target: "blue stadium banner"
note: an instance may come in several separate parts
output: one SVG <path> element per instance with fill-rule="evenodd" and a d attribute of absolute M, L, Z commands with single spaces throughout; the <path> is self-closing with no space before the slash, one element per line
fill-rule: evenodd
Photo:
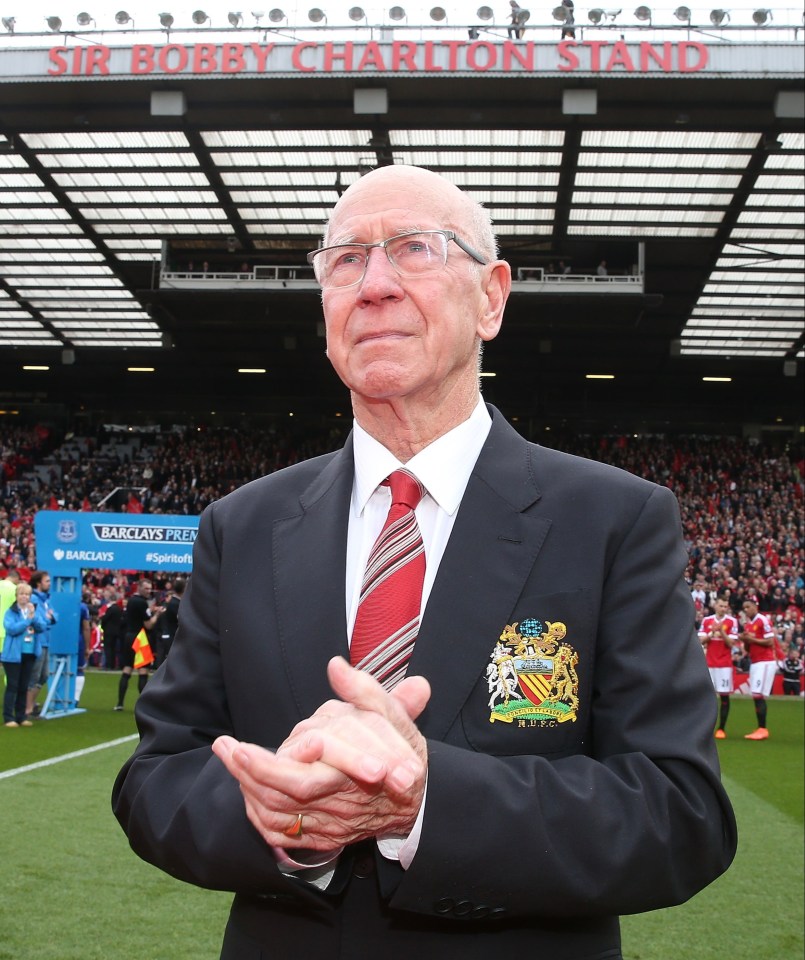
<path fill-rule="evenodd" d="M 35 529 L 38 566 L 56 576 L 75 576 L 83 569 L 164 570 L 174 572 L 189 572 L 192 567 L 192 548 L 197 534 L 199 516 L 184 516 L 55 511 L 39 511 L 35 518 Z"/>

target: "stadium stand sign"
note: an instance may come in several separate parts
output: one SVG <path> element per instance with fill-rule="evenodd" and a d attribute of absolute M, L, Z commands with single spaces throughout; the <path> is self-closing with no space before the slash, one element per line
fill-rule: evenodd
<path fill-rule="evenodd" d="M 50 81 L 84 79 L 149 79 L 181 75 L 192 78 L 330 75 L 361 76 L 505 75 L 580 76 L 675 76 L 695 74 L 709 77 L 751 75 L 790 77 L 802 75 L 801 45 L 784 43 L 711 45 L 693 40 L 654 42 L 618 40 L 566 40 L 559 43 L 526 43 L 448 40 L 443 41 L 343 42 L 252 43 L 230 42 L 164 43 L 136 43 L 128 46 L 64 44 L 41 49 L 11 49 L 0 51 L 0 81 Z"/>
<path fill-rule="evenodd" d="M 89 569 L 189 572 L 192 566 L 192 547 L 197 535 L 199 516 L 143 515 L 87 512 L 39 511 L 35 518 L 35 533 L 39 563 L 52 575 L 52 604 L 58 615 L 58 621 L 50 631 L 50 678 L 47 698 L 42 713 L 44 719 L 78 713 L 74 705 L 74 695 L 80 625 L 80 610 L 83 571 Z"/>

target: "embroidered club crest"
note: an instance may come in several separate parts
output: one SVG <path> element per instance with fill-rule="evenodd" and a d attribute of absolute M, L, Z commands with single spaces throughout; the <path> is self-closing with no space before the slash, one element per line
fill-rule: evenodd
<path fill-rule="evenodd" d="M 552 726 L 577 719 L 579 685 L 576 670 L 579 655 L 565 640 L 567 629 L 564 623 L 528 618 L 505 627 L 494 649 L 486 673 L 489 692 L 490 722 L 499 721 L 525 726 Z"/>

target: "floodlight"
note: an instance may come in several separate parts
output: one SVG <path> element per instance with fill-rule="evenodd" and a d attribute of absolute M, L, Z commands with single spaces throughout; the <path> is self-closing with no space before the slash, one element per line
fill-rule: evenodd
<path fill-rule="evenodd" d="M 769 9 L 758 9 L 753 12 L 752 18 L 755 24 L 760 25 L 765 25 L 768 21 L 772 19 L 772 11 Z"/>
<path fill-rule="evenodd" d="M 192 20 L 194 24 L 198 25 L 202 25 L 208 21 L 209 17 L 204 10 L 197 10 L 192 13 Z"/>
<path fill-rule="evenodd" d="M 238 12 L 228 12 L 228 20 L 231 26 L 235 28 L 239 28 L 243 21 L 243 17 L 242 13 Z"/>
<path fill-rule="evenodd" d="M 174 17 L 169 13 L 160 13 L 159 16 L 160 23 L 164 28 L 169 29 L 173 26 L 174 21 Z"/>
<path fill-rule="evenodd" d="M 278 23 L 282 21 L 287 19 L 287 18 L 283 10 L 279 8 L 274 8 L 270 10 L 268 15 L 269 19 L 272 23 Z M 253 16 L 257 17 L 256 12 Z"/>
<path fill-rule="evenodd" d="M 14 16 L 10 17 L 2 17 L 2 24 L 8 33 L 14 33 L 16 21 Z"/>
<path fill-rule="evenodd" d="M 441 7 L 437 6 L 430 9 L 430 15 L 429 13 L 431 19 L 438 22 L 446 20 L 447 15 L 445 9 Z"/>
<path fill-rule="evenodd" d="M 259 25 L 260 20 L 262 19 L 265 14 L 265 12 L 261 10 L 256 11 L 252 11 L 252 15 L 255 19 L 256 23 Z"/>
<path fill-rule="evenodd" d="M 45 17 L 48 28 L 53 32 L 60 32 L 62 25 L 62 21 L 60 17 L 55 16 Z"/>
<path fill-rule="evenodd" d="M 604 13 L 603 9 L 599 8 L 592 8 L 588 13 L 588 19 L 594 24 L 599 24 L 604 17 Z"/>
<path fill-rule="evenodd" d="M 721 25 L 725 20 L 728 22 L 730 18 L 729 11 L 722 9 L 715 9 L 710 12 L 710 22 L 715 26 Z"/>
<path fill-rule="evenodd" d="M 494 14 L 492 8 L 488 6 L 480 6 L 476 12 L 476 16 L 483 21 L 487 21 L 492 19 Z"/>
<path fill-rule="evenodd" d="M 675 18 L 681 21 L 685 22 L 690 23 L 692 14 L 690 8 L 683 6 L 679 6 L 674 12 Z"/>
<path fill-rule="evenodd" d="M 348 13 L 349 19 L 355 22 L 365 19 L 366 15 L 362 7 L 354 6 L 349 9 Z"/>
<path fill-rule="evenodd" d="M 91 23 L 95 23 L 94 18 L 87 12 L 80 12 L 76 17 L 77 22 L 79 26 L 87 26 Z"/>
<path fill-rule="evenodd" d="M 399 22 L 406 18 L 406 12 L 404 8 L 400 6 L 395 6 L 389 9 L 388 15 L 391 20 Z"/>
<path fill-rule="evenodd" d="M 634 13 L 635 18 L 640 21 L 651 21 L 652 13 L 651 9 L 646 6 L 642 5 L 637 7 Z"/>
<path fill-rule="evenodd" d="M 121 25 L 125 25 L 129 23 L 133 23 L 132 17 L 124 10 L 120 10 L 115 15 L 115 20 L 117 24 Z"/>
<path fill-rule="evenodd" d="M 311 22 L 316 23 L 320 23 L 323 19 L 326 23 L 326 16 L 323 11 L 319 8 L 313 8 L 308 11 L 308 18 Z"/>
<path fill-rule="evenodd" d="M 620 9 L 606 9 L 605 14 L 612 22 L 621 14 L 622 10 Z"/>
<path fill-rule="evenodd" d="M 552 15 L 554 19 L 560 22 L 564 22 L 567 18 L 567 8 L 562 5 L 555 7 L 552 11 Z"/>

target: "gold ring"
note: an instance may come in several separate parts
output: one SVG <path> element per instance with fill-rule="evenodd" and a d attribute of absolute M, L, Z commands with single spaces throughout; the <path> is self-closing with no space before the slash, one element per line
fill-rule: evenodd
<path fill-rule="evenodd" d="M 303 831 L 302 827 L 303 821 L 303 814 L 298 813 L 294 822 L 290 827 L 282 831 L 283 835 L 290 838 L 297 838 L 301 836 Z"/>

